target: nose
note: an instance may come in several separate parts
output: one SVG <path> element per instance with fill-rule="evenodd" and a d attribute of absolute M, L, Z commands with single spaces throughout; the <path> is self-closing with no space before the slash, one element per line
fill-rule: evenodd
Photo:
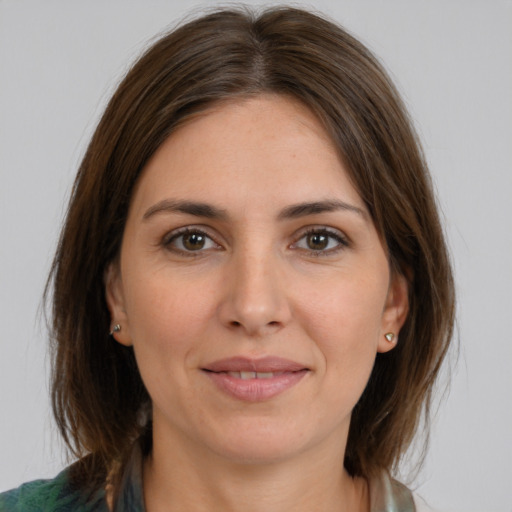
<path fill-rule="evenodd" d="M 220 321 L 231 330 L 237 330 L 249 336 L 262 336 L 276 332 L 283 328 L 290 320 L 292 315 L 289 301 L 286 292 L 284 272 L 278 258 L 273 255 L 271 251 L 261 251 L 257 254 L 246 251 L 240 254 L 234 255 L 226 273 L 224 284 L 224 291 L 219 308 Z"/>

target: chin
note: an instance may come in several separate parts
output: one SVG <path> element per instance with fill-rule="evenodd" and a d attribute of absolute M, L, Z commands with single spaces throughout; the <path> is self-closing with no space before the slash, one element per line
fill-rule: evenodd
<path fill-rule="evenodd" d="M 222 432 L 212 443 L 210 447 L 216 454 L 236 463 L 249 465 L 268 464 L 284 461 L 302 453 L 315 444 L 313 439 L 309 439 L 304 429 L 296 430 L 284 425 L 282 420 L 278 426 L 273 422 L 260 422 L 257 426 L 253 420 L 249 425 L 245 422 L 241 422 L 235 427 Z"/>
<path fill-rule="evenodd" d="M 226 447 L 219 447 L 218 454 L 227 460 L 240 465 L 261 465 L 272 464 L 284 461 L 303 451 L 303 447 L 294 446 L 280 442 L 269 442 L 265 439 L 253 440 L 239 441 Z"/>

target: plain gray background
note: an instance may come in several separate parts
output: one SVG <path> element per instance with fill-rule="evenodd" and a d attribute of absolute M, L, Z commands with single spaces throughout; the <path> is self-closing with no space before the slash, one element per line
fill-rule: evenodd
<path fill-rule="evenodd" d="M 508 0 L 320 0 L 294 3 L 324 11 L 362 39 L 382 59 L 399 86 L 417 124 L 433 174 L 454 260 L 459 300 L 458 317 L 461 352 L 451 386 L 434 421 L 432 442 L 425 467 L 412 484 L 433 506 L 448 512 L 512 512 L 512 321 L 512 184 L 511 161 L 512 133 L 512 2 Z M 100 113 L 120 77 L 149 40 L 182 17 L 191 7 L 213 5 L 217 2 L 155 1 L 110 1 L 0 0 L 0 488 L 4 490 L 30 479 L 52 476 L 66 463 L 49 414 L 47 377 L 48 361 L 44 323 L 37 320 L 41 297 L 69 191 L 78 163 Z"/>

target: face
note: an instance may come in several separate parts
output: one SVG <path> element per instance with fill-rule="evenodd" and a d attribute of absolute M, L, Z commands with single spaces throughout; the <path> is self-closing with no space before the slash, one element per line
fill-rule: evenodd
<path fill-rule="evenodd" d="M 365 388 L 377 352 L 393 348 L 385 333 L 398 333 L 407 312 L 407 287 L 402 276 L 391 276 L 387 255 L 365 206 L 321 124 L 307 108 L 293 100 L 277 96 L 264 96 L 220 104 L 183 125 L 161 146 L 145 168 L 133 196 L 122 243 L 120 261 L 107 272 L 107 298 L 113 322 L 122 325 L 116 341 L 134 347 L 139 370 L 153 402 L 154 438 L 237 461 L 281 460 L 321 448 L 338 453 L 344 449 L 352 409 Z"/>

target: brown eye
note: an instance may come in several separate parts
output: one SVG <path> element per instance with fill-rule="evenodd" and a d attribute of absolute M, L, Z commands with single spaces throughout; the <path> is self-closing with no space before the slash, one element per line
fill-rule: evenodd
<path fill-rule="evenodd" d="M 307 235 L 306 242 L 309 249 L 317 251 L 326 249 L 329 243 L 329 236 L 323 233 L 311 233 Z"/>
<path fill-rule="evenodd" d="M 187 250 L 192 251 L 196 251 L 204 248 L 206 241 L 206 236 L 201 233 L 187 233 L 182 236 L 182 241 L 183 247 Z"/>
<path fill-rule="evenodd" d="M 211 237 L 201 230 L 186 229 L 176 233 L 172 234 L 164 240 L 164 246 L 171 251 L 184 254 L 189 253 L 199 253 L 211 249 L 218 249 L 221 247 L 213 241 Z"/>
<path fill-rule="evenodd" d="M 315 228 L 303 234 L 291 247 L 307 251 L 313 255 L 326 255 L 335 254 L 338 250 L 342 250 L 350 245 L 343 234 L 337 230 L 336 231 L 326 228 Z"/>

